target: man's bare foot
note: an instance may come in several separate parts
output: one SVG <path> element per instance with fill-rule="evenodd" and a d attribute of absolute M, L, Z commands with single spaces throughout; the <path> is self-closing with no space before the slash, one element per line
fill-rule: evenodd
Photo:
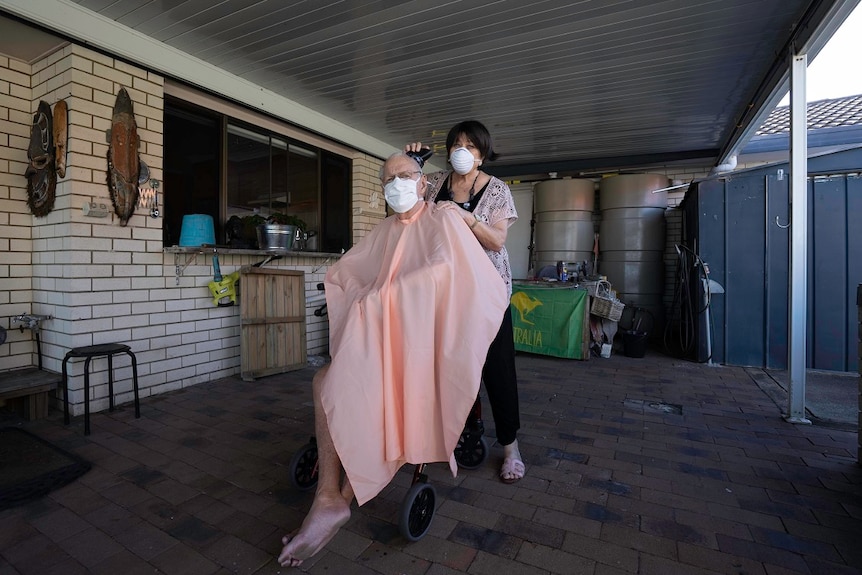
<path fill-rule="evenodd" d="M 278 558 L 279 565 L 286 567 L 297 567 L 306 559 L 310 558 L 318 552 L 335 536 L 338 531 L 350 518 L 350 507 L 348 502 L 340 496 L 330 497 L 323 495 L 317 494 L 310 510 L 297 533 L 291 536 L 285 536 L 282 540 L 284 547 Z"/>

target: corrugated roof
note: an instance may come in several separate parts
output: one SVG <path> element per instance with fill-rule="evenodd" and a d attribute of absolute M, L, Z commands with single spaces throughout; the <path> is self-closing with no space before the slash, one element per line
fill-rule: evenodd
<path fill-rule="evenodd" d="M 242 103 L 380 157 L 417 139 L 439 148 L 433 162 L 445 163 L 443 144 L 450 125 L 467 118 L 481 119 L 491 130 L 500 159 L 488 167 L 494 175 L 509 176 L 556 172 L 562 175 L 588 170 L 684 162 L 712 165 L 746 139 L 787 81 L 791 44 L 813 56 L 859 0 L 567 0 L 461 0 L 457 2 L 361 0 L 318 1 L 248 0 L 0 0 L 0 7 L 24 19 L 177 80 Z"/>
<path fill-rule="evenodd" d="M 826 99 L 807 103 L 807 125 L 809 130 L 838 127 L 862 125 L 862 94 L 832 99 Z M 790 105 L 776 108 L 756 132 L 754 136 L 760 136 L 790 132 Z"/>

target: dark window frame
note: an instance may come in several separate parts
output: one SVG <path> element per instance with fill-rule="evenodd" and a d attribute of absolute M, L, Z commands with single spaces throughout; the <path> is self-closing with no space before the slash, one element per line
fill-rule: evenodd
<path fill-rule="evenodd" d="M 165 97 L 165 123 L 170 122 L 170 116 L 179 114 L 199 117 L 217 126 L 217 167 L 213 169 L 218 182 L 207 206 L 190 213 L 207 213 L 213 216 L 216 229 L 216 243 L 227 244 L 225 223 L 229 217 L 229 179 L 231 175 L 228 156 L 228 138 L 231 127 L 253 134 L 270 142 L 267 192 L 269 200 L 262 211 L 264 215 L 276 211 L 297 215 L 306 221 L 310 232 L 318 236 L 318 241 L 310 243 L 317 246 L 317 251 L 336 253 L 348 250 L 352 243 L 352 213 L 350 203 L 352 191 L 352 159 L 304 141 L 228 115 L 199 106 L 180 98 Z M 285 205 L 273 205 L 272 154 L 273 139 L 286 145 Z M 165 222 L 173 222 L 164 230 L 163 237 L 166 246 L 176 245 L 179 235 L 177 217 L 169 211 L 176 205 L 187 206 L 179 203 L 170 195 L 178 193 L 166 182 L 162 200 L 165 211 Z M 305 180 L 302 186 L 290 180 L 299 173 L 290 171 L 291 155 L 307 156 L 312 152 L 316 157 L 316 171 L 313 185 L 309 186 L 311 176 L 307 165 L 303 175 Z M 193 149 L 176 151 L 166 137 L 164 142 L 165 150 L 165 172 L 188 169 L 178 158 L 192 158 Z M 292 201 L 292 195 L 301 186 L 307 199 L 311 189 L 313 197 L 305 201 L 305 212 L 293 208 L 299 203 Z M 165 125 L 166 135 L 174 130 Z"/>

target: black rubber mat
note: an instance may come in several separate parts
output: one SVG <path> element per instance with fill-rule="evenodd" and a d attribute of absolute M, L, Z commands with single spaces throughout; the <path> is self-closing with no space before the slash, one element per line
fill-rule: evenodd
<path fill-rule="evenodd" d="M 10 427 L 0 429 L 0 510 L 16 506 L 43 496 L 48 493 L 73 481 L 88 471 L 92 465 L 83 459 L 56 446 L 22 429 Z"/>

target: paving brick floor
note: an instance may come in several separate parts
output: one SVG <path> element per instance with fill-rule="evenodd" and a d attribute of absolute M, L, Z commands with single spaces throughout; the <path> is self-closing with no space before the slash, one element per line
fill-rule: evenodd
<path fill-rule="evenodd" d="M 316 574 L 532 575 L 547 574 L 703 574 L 862 573 L 862 468 L 856 462 L 856 431 L 785 423 L 778 406 L 745 369 L 694 364 L 651 353 L 640 359 L 619 356 L 582 362 L 527 355 L 517 356 L 522 406 L 521 446 L 528 475 L 516 485 L 503 485 L 496 477 L 502 454 L 488 415 L 486 435 L 492 443 L 490 458 L 478 470 L 462 471 L 454 480 L 443 463 L 427 467 L 439 499 L 429 534 L 414 544 L 402 539 L 397 528 L 400 506 L 411 481 L 412 467 L 405 467 L 379 497 L 359 509 L 326 549 L 297 570 L 283 569 L 275 563 L 281 536 L 299 526 L 313 495 L 292 488 L 287 478 L 290 458 L 310 437 L 313 418 L 310 389 L 311 368 L 249 382 L 229 378 L 142 400 L 142 419 L 135 420 L 131 406 L 92 415 L 92 435 L 84 438 L 81 417 L 65 428 L 56 409 L 47 420 L 13 423 L 93 462 L 91 472 L 35 502 L 0 512 L 0 574 L 267 574 L 305 571 Z"/>

